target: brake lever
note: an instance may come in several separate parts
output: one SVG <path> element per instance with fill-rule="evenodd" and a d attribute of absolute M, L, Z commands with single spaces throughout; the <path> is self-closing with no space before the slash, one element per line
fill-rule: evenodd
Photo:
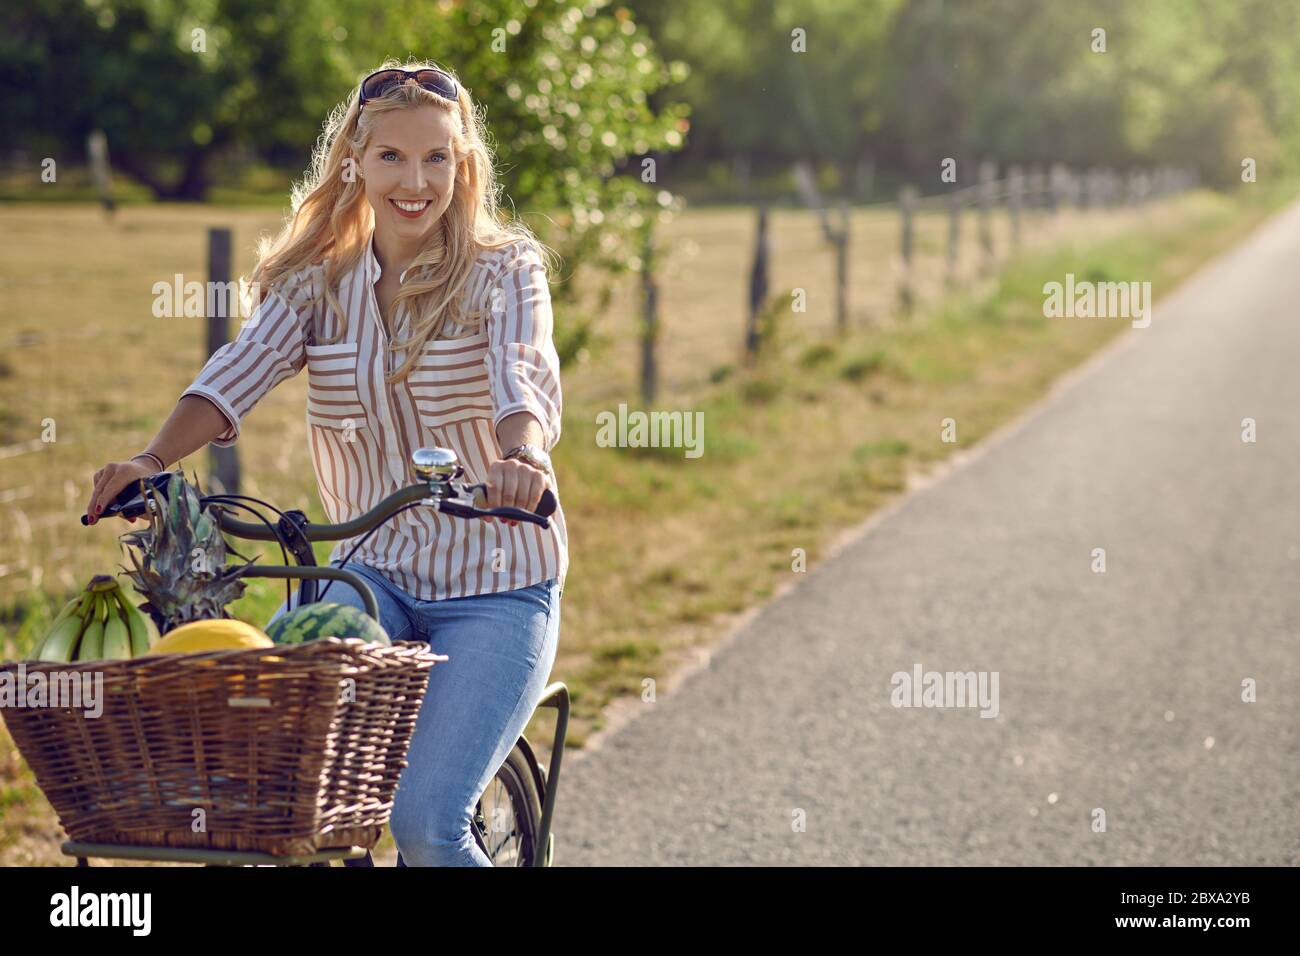
<path fill-rule="evenodd" d="M 549 529 L 549 517 L 540 515 L 523 509 L 512 507 L 500 507 L 491 509 L 477 509 L 480 514 L 489 516 L 528 522 L 536 524 L 545 529 Z"/>

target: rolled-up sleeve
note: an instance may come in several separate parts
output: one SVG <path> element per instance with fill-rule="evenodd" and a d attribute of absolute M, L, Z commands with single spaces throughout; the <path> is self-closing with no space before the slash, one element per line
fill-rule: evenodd
<path fill-rule="evenodd" d="M 191 385 L 181 395 L 199 394 L 212 402 L 229 419 L 229 427 L 211 443 L 222 448 L 233 445 L 239 437 L 242 420 L 267 393 L 281 382 L 298 374 L 305 364 L 306 331 L 298 312 L 277 293 L 268 293 L 242 328 L 237 338 L 214 352 Z"/>
<path fill-rule="evenodd" d="M 562 404 L 559 358 L 553 341 L 553 315 L 545 266 L 538 249 L 527 243 L 501 270 L 490 286 L 486 312 L 489 346 L 485 360 L 494 410 L 493 427 L 510 415 L 523 411 L 530 412 L 540 423 L 544 432 L 544 448 L 549 452 L 560 439 Z"/>

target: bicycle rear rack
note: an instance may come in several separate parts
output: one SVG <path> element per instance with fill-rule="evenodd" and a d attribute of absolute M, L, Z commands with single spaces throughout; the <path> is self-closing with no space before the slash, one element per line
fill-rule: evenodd
<path fill-rule="evenodd" d="M 551 827 L 570 709 L 570 696 L 567 686 L 560 681 L 547 686 L 537 707 L 552 707 L 557 710 L 555 731 L 552 746 L 549 773 L 543 774 L 546 784 L 542 807 L 542 817 L 536 846 L 534 850 L 534 866 L 549 865 Z M 525 750 L 531 757 L 531 750 L 524 741 Z"/>

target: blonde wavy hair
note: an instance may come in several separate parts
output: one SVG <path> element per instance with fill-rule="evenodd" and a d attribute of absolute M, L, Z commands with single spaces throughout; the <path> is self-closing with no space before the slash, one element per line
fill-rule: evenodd
<path fill-rule="evenodd" d="M 314 150 L 309 174 L 294 187 L 291 212 L 278 236 L 259 243 L 258 262 L 250 278 L 259 296 L 275 289 L 289 300 L 304 299 L 303 271 L 324 264 L 324 281 L 307 298 L 315 306 L 323 297 L 339 319 L 339 337 L 319 344 L 335 344 L 346 335 L 347 317 L 337 297 L 340 282 L 361 260 L 375 222 L 357 170 L 372 135 L 374 118 L 392 110 L 428 105 L 460 114 L 451 146 L 456 166 L 452 200 L 423 248 L 408 267 L 407 276 L 393 302 L 394 315 L 405 304 L 413 321 L 410 339 L 390 343 L 390 351 L 410 348 L 405 362 L 386 379 L 391 383 L 403 380 L 420 357 L 425 342 L 438 336 L 453 319 L 478 330 L 486 314 L 476 309 L 457 315 L 467 279 L 479 253 L 523 240 L 535 246 L 548 270 L 554 268 L 554 254 L 519 220 L 504 218 L 499 206 L 500 191 L 483 117 L 456 73 L 431 61 L 405 62 L 389 59 L 376 69 L 442 69 L 457 79 L 458 97 L 456 104 L 411 82 L 399 86 L 359 107 L 359 88 L 332 110 Z M 353 175 L 344 176 L 351 160 Z"/>

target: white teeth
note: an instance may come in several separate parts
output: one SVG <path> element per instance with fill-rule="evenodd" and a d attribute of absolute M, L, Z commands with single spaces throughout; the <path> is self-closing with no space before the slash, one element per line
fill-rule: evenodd
<path fill-rule="evenodd" d="M 394 203 L 402 210 L 410 212 L 417 212 L 421 211 L 427 206 L 429 201 L 413 202 L 406 202 L 394 199 Z"/>

